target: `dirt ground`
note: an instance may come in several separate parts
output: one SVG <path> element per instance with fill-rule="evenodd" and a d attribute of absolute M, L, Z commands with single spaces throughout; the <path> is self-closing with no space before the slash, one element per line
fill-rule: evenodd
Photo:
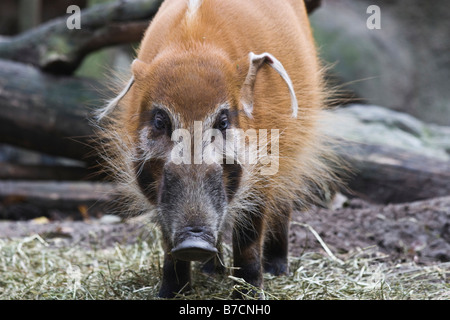
<path fill-rule="evenodd" d="M 314 230 L 333 253 L 338 256 L 369 247 L 377 248 L 378 252 L 387 255 L 389 261 L 396 262 L 414 261 L 419 264 L 430 264 L 434 262 L 450 262 L 450 257 L 450 196 L 403 204 L 381 205 L 371 204 L 360 199 L 347 200 L 340 208 L 334 210 L 324 209 L 314 209 L 307 212 L 294 212 L 290 235 L 290 256 L 298 256 L 305 252 L 325 252 L 317 238 L 305 224 Z M 9 238 L 24 237 L 38 234 L 52 245 L 60 247 L 76 244 L 88 248 L 95 248 L 111 246 L 118 242 L 122 244 L 132 243 L 139 237 L 145 237 L 151 231 L 144 219 L 135 219 L 125 222 L 112 221 L 108 219 L 92 219 L 88 221 L 71 221 L 67 218 L 54 221 L 38 219 L 23 221 L 0 221 L 0 238 Z"/>
<path fill-rule="evenodd" d="M 294 221 L 310 225 L 320 236 L 333 253 L 344 254 L 356 249 L 376 246 L 379 252 L 389 255 L 389 260 L 395 262 L 414 261 L 421 264 L 428 264 L 434 262 L 450 262 L 450 197 L 442 197 L 433 199 L 403 204 L 381 205 L 370 204 L 360 199 L 352 199 L 342 208 L 335 210 L 318 209 L 314 211 L 298 213 L 294 217 Z M 294 223 L 291 228 L 290 240 L 292 254 L 297 253 L 302 250 L 321 250 L 321 246 L 308 229 Z"/>

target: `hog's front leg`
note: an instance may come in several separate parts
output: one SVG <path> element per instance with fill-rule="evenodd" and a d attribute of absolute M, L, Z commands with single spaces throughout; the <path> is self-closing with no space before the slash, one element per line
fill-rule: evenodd
<path fill-rule="evenodd" d="M 248 283 L 256 287 L 262 287 L 263 282 L 261 261 L 262 257 L 263 222 L 262 216 L 250 215 L 246 221 L 240 221 L 235 224 L 233 235 L 233 246 L 234 268 L 235 266 L 234 275 L 235 277 L 242 278 Z M 236 298 L 242 298 L 242 295 L 235 291 L 234 296 Z"/>
<path fill-rule="evenodd" d="M 159 297 L 164 298 L 171 298 L 175 297 L 177 293 L 185 292 L 191 290 L 190 279 L 190 262 L 184 261 L 175 260 L 170 253 L 165 253 L 164 259 L 162 284 L 159 293 Z"/>

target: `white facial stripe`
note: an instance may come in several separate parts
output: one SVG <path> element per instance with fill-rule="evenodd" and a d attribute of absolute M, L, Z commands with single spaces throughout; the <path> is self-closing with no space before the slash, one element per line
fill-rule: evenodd
<path fill-rule="evenodd" d="M 167 151 L 166 152 L 165 146 L 158 143 L 149 139 L 150 131 L 151 130 L 149 126 L 144 126 L 139 132 L 139 143 L 137 148 L 140 153 L 135 155 L 135 160 L 140 161 L 147 161 L 156 158 L 160 158 L 164 159 L 166 155 Z"/>

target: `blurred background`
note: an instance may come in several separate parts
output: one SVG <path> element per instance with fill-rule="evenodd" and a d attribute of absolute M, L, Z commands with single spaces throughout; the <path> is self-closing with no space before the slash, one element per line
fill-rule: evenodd
<path fill-rule="evenodd" d="M 368 103 L 385 106 L 392 109 L 409 113 L 425 121 L 450 126 L 450 92 L 449 88 L 450 74 L 450 7 L 446 1 L 394 0 L 377 1 L 373 0 L 324 0 L 321 8 L 312 15 L 311 20 L 315 32 L 315 36 L 323 57 L 328 62 L 335 63 L 333 70 L 345 84 L 351 82 L 348 86 Z M 369 30 L 366 26 L 366 21 L 370 14 L 365 14 L 367 7 L 374 4 L 381 8 L 381 30 Z"/>

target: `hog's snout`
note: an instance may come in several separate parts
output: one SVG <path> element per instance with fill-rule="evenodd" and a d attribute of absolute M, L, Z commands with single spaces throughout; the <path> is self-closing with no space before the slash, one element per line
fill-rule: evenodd
<path fill-rule="evenodd" d="M 176 244 L 171 251 L 172 256 L 177 260 L 190 261 L 206 261 L 215 256 L 219 252 L 215 246 L 214 236 L 204 227 L 185 227 L 177 236 Z"/>

